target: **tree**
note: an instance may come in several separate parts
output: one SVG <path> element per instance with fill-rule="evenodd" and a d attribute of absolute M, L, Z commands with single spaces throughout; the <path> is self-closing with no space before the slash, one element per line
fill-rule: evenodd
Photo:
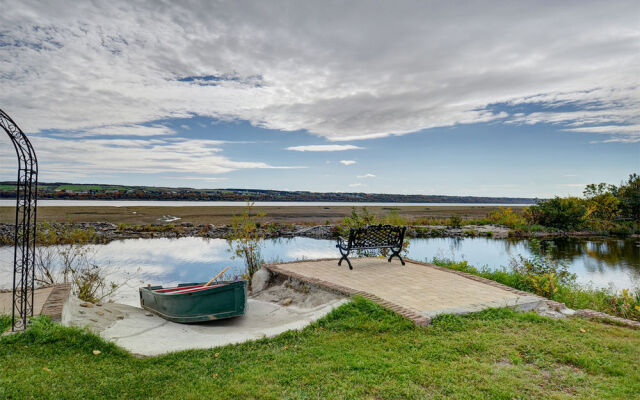
<path fill-rule="evenodd" d="M 583 193 L 585 197 L 587 210 L 586 217 L 589 219 L 594 219 L 606 221 L 611 221 L 619 215 L 620 211 L 620 201 L 616 196 L 617 189 L 615 186 L 604 183 L 592 184 L 587 185 Z"/>
<path fill-rule="evenodd" d="M 634 173 L 630 175 L 628 181 L 617 189 L 616 194 L 620 202 L 621 214 L 624 217 L 633 219 L 635 221 L 640 221 L 640 175 Z"/>
<path fill-rule="evenodd" d="M 525 211 L 525 218 L 531 223 L 561 229 L 570 230 L 580 228 L 584 222 L 587 212 L 584 200 L 574 197 L 570 197 L 564 198 L 557 197 L 540 201 L 535 205 L 528 207 Z"/>

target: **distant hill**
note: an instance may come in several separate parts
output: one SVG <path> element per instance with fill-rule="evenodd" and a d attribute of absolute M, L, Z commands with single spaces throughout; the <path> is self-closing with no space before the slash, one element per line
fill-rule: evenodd
<path fill-rule="evenodd" d="M 214 201 L 285 201 L 308 202 L 387 202 L 410 203 L 494 203 L 517 204 L 533 204 L 538 199 L 514 197 L 486 197 L 466 196 L 385 194 L 352 192 L 348 193 L 338 192 L 279 191 L 275 190 L 247 189 L 226 188 L 222 189 L 197 189 L 182 187 L 178 188 L 122 185 L 90 184 L 77 184 L 60 182 L 46 183 L 40 182 L 39 187 L 39 199 L 100 200 L 169 200 Z M 15 198 L 15 182 L 0 182 L 0 198 Z"/>

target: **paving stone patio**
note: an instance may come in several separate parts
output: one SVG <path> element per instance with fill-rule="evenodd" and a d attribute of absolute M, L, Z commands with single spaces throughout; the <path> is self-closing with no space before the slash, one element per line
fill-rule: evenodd
<path fill-rule="evenodd" d="M 523 309 L 533 309 L 546 300 L 540 297 L 510 288 L 495 282 L 467 274 L 408 259 L 403 267 L 397 259 L 389 263 L 385 258 L 352 258 L 353 270 L 349 270 L 345 263 L 341 266 L 337 266 L 338 259 L 329 259 L 273 264 L 266 266 L 270 271 L 348 295 L 360 295 L 366 297 L 411 319 L 418 324 L 428 324 L 433 316 L 448 313 L 460 314 L 479 311 L 492 307 L 514 306 Z"/>
<path fill-rule="evenodd" d="M 48 315 L 54 320 L 59 320 L 62 313 L 64 302 L 66 301 L 70 291 L 70 285 L 66 284 L 62 284 L 34 290 L 34 315 Z M 0 293 L 0 314 L 11 315 L 12 307 L 12 294 L 10 291 Z"/>

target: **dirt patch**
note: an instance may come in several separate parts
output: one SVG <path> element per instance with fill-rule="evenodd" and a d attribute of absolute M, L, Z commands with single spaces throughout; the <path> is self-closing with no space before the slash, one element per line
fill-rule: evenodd
<path fill-rule="evenodd" d="M 311 286 L 298 281 L 285 279 L 278 279 L 264 290 L 256 294 L 253 294 L 249 297 L 254 299 L 279 304 L 283 306 L 291 306 L 303 308 L 314 308 L 346 297 Z"/>

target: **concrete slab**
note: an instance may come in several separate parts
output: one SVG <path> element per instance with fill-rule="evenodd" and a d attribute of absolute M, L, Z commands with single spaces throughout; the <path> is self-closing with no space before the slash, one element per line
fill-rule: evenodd
<path fill-rule="evenodd" d="M 533 309 L 546 299 L 511 289 L 496 283 L 424 263 L 408 260 L 403 267 L 397 259 L 391 263 L 381 258 L 352 258 L 353 270 L 349 270 L 346 265 L 337 266 L 338 259 L 295 262 L 270 265 L 266 267 L 273 272 L 285 275 L 347 294 L 359 294 L 370 298 L 420 323 L 428 323 L 429 319 L 437 315 L 453 313 L 457 314 L 474 312 L 493 307 L 511 306 L 526 309 Z"/>
<path fill-rule="evenodd" d="M 179 324 L 168 321 L 154 315 L 149 316 L 144 310 L 135 308 L 129 310 L 127 317 L 100 333 L 102 337 L 115 343 L 133 353 L 150 356 L 190 349 L 204 349 L 276 336 L 288 330 L 300 330 L 349 300 L 341 299 L 313 309 L 301 309 L 294 307 L 283 307 L 273 303 L 249 299 L 247 313 L 240 317 L 197 324 Z"/>
<path fill-rule="evenodd" d="M 204 349 L 276 336 L 288 330 L 299 330 L 327 314 L 335 308 L 349 301 L 343 297 L 315 292 L 307 297 L 315 301 L 298 302 L 291 289 L 275 287 L 266 292 L 261 299 L 248 299 L 246 315 L 240 317 L 196 324 L 177 324 L 163 319 L 138 307 L 114 303 L 105 303 L 100 306 L 84 303 L 73 297 L 69 298 L 64 308 L 62 319 L 63 325 L 85 327 L 135 354 L 149 356 L 190 349 Z M 274 301 L 287 299 L 288 306 L 281 305 Z"/>

